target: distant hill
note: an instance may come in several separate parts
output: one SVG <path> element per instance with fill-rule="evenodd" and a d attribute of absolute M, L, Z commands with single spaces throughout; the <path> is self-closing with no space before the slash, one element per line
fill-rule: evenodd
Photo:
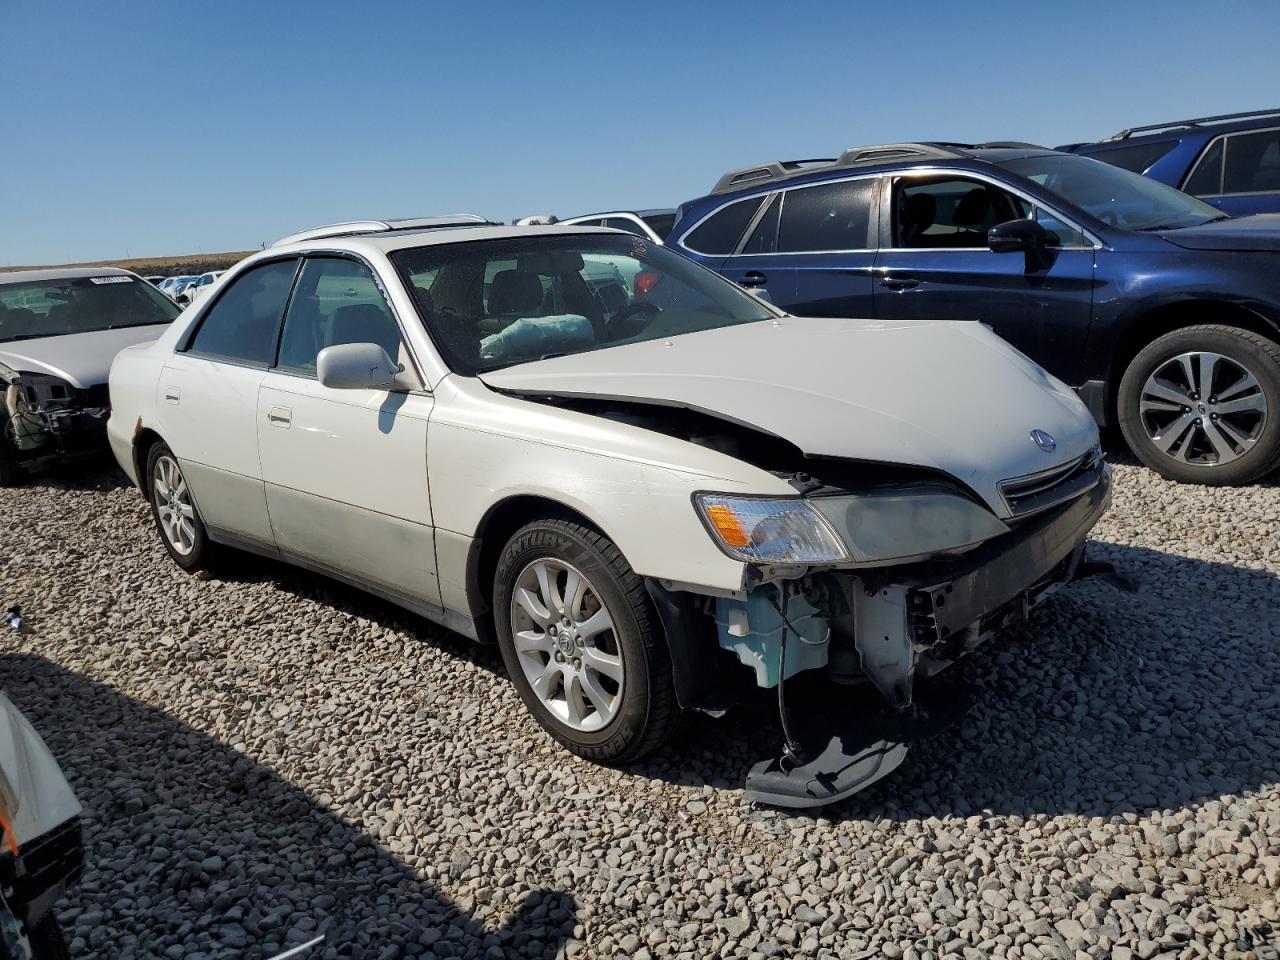
<path fill-rule="evenodd" d="M 142 275 L 155 275 L 168 276 L 186 274 L 197 274 L 226 268 L 257 251 L 236 252 L 114 260 L 56 265 L 0 267 L 0 272 L 63 267 L 117 267 L 130 270 Z"/>

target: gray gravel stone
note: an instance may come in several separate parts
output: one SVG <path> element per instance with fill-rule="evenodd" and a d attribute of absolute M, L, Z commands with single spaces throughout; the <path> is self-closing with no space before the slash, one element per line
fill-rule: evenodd
<path fill-rule="evenodd" d="M 686 738 L 632 770 L 610 770 L 573 759 L 536 728 L 502 674 L 498 656 L 386 605 L 307 573 L 238 555 L 220 575 L 194 578 L 177 571 L 158 545 L 145 504 L 112 470 L 56 475 L 0 492 L 0 605 L 22 604 L 26 629 L 0 632 L 0 682 L 51 743 L 85 806 L 88 870 L 60 909 L 75 956 L 265 957 L 324 933 L 324 956 L 570 956 L 1065 957 L 1248 956 L 1280 919 L 1280 489 L 1274 483 L 1233 490 L 1173 485 L 1136 466 L 1119 466 L 1114 506 L 1090 550 L 1139 585 L 1131 595 L 1095 579 L 1070 586 L 952 671 L 977 686 L 977 707 L 955 728 L 915 748 L 902 768 L 864 794 L 812 815 L 751 808 L 741 803 L 741 776 L 778 733 L 768 711 L 693 722 Z"/>

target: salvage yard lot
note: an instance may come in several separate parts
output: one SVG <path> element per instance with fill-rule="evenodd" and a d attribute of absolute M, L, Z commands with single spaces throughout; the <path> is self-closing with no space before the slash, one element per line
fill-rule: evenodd
<path fill-rule="evenodd" d="M 61 911 L 75 955 L 110 957 L 263 957 L 325 933 L 319 956 L 766 956 L 1011 957 L 1238 956 L 1280 938 L 1280 485 L 1219 489 L 1173 485 L 1136 466 L 1117 467 L 1115 504 L 1090 549 L 1140 585 L 1135 595 L 1093 579 L 1050 599 L 1031 622 L 956 668 L 979 684 L 977 708 L 960 725 L 912 753 L 894 776 L 837 806 L 804 817 L 744 806 L 739 786 L 748 765 L 777 744 L 772 718 L 745 713 L 718 722 L 697 718 L 677 747 L 621 772 L 570 757 L 535 726 L 501 673 L 499 655 L 322 578 L 247 556 L 229 575 L 193 580 L 165 557 L 142 499 L 105 465 L 0 491 L 0 602 L 22 604 L 25 632 L 0 635 L 2 684 L 46 738 L 85 806 L 89 869 Z"/>

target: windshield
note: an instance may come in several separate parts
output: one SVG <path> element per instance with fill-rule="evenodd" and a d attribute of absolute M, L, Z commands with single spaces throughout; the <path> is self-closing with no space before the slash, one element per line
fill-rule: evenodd
<path fill-rule="evenodd" d="M 0 342 L 87 332 L 115 328 L 168 323 L 178 315 L 179 309 L 156 288 L 139 278 L 123 275 L 67 278 L 0 284 Z"/>
<path fill-rule="evenodd" d="M 1024 158 L 1002 162 L 1003 167 L 1041 185 L 1106 223 L 1127 230 L 1154 230 L 1193 226 L 1225 217 L 1220 211 L 1182 192 L 1143 176 L 1086 157 L 1056 154 Z"/>
<path fill-rule="evenodd" d="M 391 254 L 436 344 L 452 369 L 467 376 L 528 361 L 769 319 L 777 315 L 761 301 L 683 257 L 638 236 L 587 235 L 531 237 L 418 247 Z"/>

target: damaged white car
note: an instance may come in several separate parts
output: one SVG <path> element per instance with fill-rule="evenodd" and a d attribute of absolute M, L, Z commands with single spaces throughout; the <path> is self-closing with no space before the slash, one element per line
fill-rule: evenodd
<path fill-rule="evenodd" d="M 111 268 L 71 268 L 0 273 L 0 486 L 14 483 L 26 472 L 42 464 L 106 450 L 105 427 L 108 414 L 107 376 L 114 354 L 123 347 L 154 339 L 180 310 L 149 283 L 128 271 Z"/>
<path fill-rule="evenodd" d="M 278 557 L 360 586 L 479 640 L 495 640 L 532 716 L 574 753 L 601 762 L 630 762 L 662 744 L 684 708 L 718 712 L 746 698 L 777 697 L 785 742 L 748 776 L 748 797 L 795 806 L 822 804 L 865 786 L 895 767 L 924 712 L 920 683 L 1080 570 L 1085 538 L 1110 502 L 1110 478 L 1093 420 L 1077 396 L 979 324 L 793 318 L 646 238 L 578 227 L 505 227 L 446 222 L 414 230 L 391 222 L 340 226 L 270 248 L 235 267 L 217 291 L 151 345 L 122 351 L 112 369 L 110 439 L 118 459 L 150 500 L 163 545 L 182 568 L 199 569 L 229 546 Z M 871 720 L 812 716 L 817 687 L 835 694 L 827 702 L 883 705 Z"/>

